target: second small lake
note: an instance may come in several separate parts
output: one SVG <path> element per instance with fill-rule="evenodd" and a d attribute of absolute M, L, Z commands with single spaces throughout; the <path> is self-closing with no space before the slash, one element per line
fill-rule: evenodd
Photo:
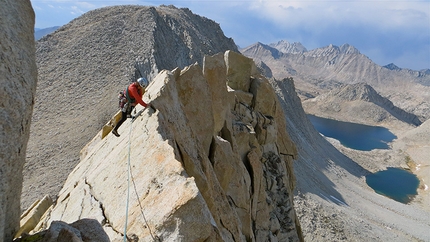
<path fill-rule="evenodd" d="M 380 171 L 366 176 L 366 183 L 376 192 L 380 194 L 384 195 L 397 201 L 406 204 L 411 201 L 413 197 L 417 195 L 417 189 L 419 185 L 419 179 L 412 173 L 400 168 L 396 168 L 390 167 L 386 170 Z"/>
<path fill-rule="evenodd" d="M 319 132 L 325 136 L 339 140 L 341 144 L 345 146 L 353 149 L 365 151 L 369 151 L 375 149 L 389 149 L 388 143 L 392 141 L 397 137 L 387 129 L 383 127 L 365 125 L 361 124 L 346 122 L 323 118 L 311 115 L 308 115 L 308 117 L 318 132 Z"/>

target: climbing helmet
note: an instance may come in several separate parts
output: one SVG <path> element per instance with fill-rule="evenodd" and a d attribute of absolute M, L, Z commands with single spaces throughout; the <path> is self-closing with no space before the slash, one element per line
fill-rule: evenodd
<path fill-rule="evenodd" d="M 143 77 L 142 77 L 137 80 L 137 81 L 142 88 L 146 88 L 148 85 L 149 84 L 147 79 Z"/>

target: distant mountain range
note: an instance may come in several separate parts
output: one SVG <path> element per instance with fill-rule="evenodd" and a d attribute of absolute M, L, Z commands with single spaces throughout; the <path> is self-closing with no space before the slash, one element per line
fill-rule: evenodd
<path fill-rule="evenodd" d="M 51 33 L 58 29 L 61 26 L 52 26 L 54 27 L 42 28 L 44 29 L 36 28 L 35 29 L 35 34 L 34 32 L 35 39 L 36 41 L 42 38 L 42 37 Z"/>
<path fill-rule="evenodd" d="M 430 118 L 430 69 L 416 71 L 408 69 L 400 68 L 393 64 L 382 67 L 375 63 L 353 46 L 346 44 L 339 46 L 332 45 L 311 50 L 307 50 L 301 43 L 290 43 L 284 40 L 273 44 L 256 43 L 240 50 L 244 55 L 254 59 L 264 74 L 269 77 L 274 77 L 278 80 L 290 77 L 294 78 L 296 89 L 302 100 L 313 98 L 321 94 L 340 87 L 346 84 L 366 83 L 371 86 L 381 95 L 390 99 L 394 105 L 418 116 L 422 122 Z"/>
<path fill-rule="evenodd" d="M 284 75 L 295 75 L 299 71 L 305 71 L 309 68 L 313 69 L 308 75 L 321 77 L 330 76 L 343 81 L 340 82 L 348 82 L 353 83 L 359 80 L 367 77 L 371 77 L 375 74 L 385 74 L 385 76 L 369 78 L 378 82 L 389 79 L 394 75 L 399 75 L 399 73 L 391 74 L 385 70 L 393 70 L 404 73 L 401 78 L 405 77 L 410 80 L 421 83 L 426 86 L 430 86 L 430 69 L 426 69 L 418 71 L 398 67 L 392 63 L 382 67 L 372 61 L 353 46 L 346 44 L 339 46 L 331 45 L 324 47 L 308 50 L 300 43 L 290 43 L 282 39 L 281 41 L 267 45 L 259 42 L 242 49 L 240 51 L 250 57 L 260 59 L 271 67 L 274 77 L 278 79 L 284 77 Z M 347 75 L 346 78 L 343 74 Z"/>

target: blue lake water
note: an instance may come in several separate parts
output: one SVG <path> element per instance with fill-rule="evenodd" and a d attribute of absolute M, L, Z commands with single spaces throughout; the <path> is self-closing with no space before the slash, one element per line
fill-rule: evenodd
<path fill-rule="evenodd" d="M 402 203 L 406 203 L 410 202 L 417 193 L 417 189 L 419 185 L 419 180 L 414 174 L 403 169 L 390 167 L 386 170 L 377 172 L 366 176 L 366 183 L 373 189 L 378 193 L 386 196 Z"/>
<path fill-rule="evenodd" d="M 397 137 L 386 128 L 339 121 L 308 115 L 311 122 L 317 130 L 319 132 L 325 136 L 339 140 L 344 146 L 354 149 L 368 151 L 375 149 L 388 149 L 389 147 L 387 143 L 392 141 Z M 410 202 L 417 193 L 417 189 L 419 185 L 419 179 L 412 173 L 400 168 L 393 168 L 391 167 L 386 170 L 377 172 L 366 176 L 366 183 L 378 193 L 400 202 L 405 203 Z"/>
<path fill-rule="evenodd" d="M 397 137 L 387 129 L 383 127 L 365 125 L 361 124 L 345 122 L 308 115 L 308 117 L 315 128 L 319 132 L 325 136 L 333 138 L 338 140 L 345 146 L 354 149 L 358 150 L 369 151 L 375 149 L 389 149 L 388 143 L 392 141 Z"/>

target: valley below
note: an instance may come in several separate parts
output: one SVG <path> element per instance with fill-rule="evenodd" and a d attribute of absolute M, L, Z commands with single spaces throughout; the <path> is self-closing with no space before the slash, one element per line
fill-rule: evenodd
<path fill-rule="evenodd" d="M 278 81 L 279 87 L 274 86 L 279 96 L 284 102 L 284 111 L 289 121 L 288 131 L 298 148 L 299 157 L 294 164 L 294 170 L 297 182 L 295 200 L 295 208 L 300 221 L 305 241 L 430 241 L 430 199 L 428 185 L 430 178 L 429 143 L 430 139 L 429 102 L 430 88 L 426 83 L 429 76 L 420 77 L 423 81 L 405 70 L 395 71 L 376 65 L 350 45 L 324 47 L 308 51 L 304 48 L 294 49 L 297 43 L 290 44 L 284 40 L 274 44 L 266 45 L 259 43 L 241 50 L 246 55 L 254 59 L 261 70 L 268 76 L 275 77 Z M 396 137 L 389 143 L 387 148 L 364 151 L 346 147 L 338 140 L 321 135 L 305 117 L 309 115 L 345 122 L 386 128 Z M 420 181 L 416 196 L 407 204 L 401 203 L 374 191 L 366 182 L 366 176 L 391 167 L 405 169 L 416 175 Z M 295 86 L 290 89 L 284 86 Z"/>
<path fill-rule="evenodd" d="M 364 151 L 346 147 L 337 140 L 329 137 L 325 137 L 332 145 L 342 153 L 370 172 L 373 173 L 380 171 L 385 170 L 389 167 L 396 167 L 408 170 L 417 176 L 420 181 L 419 187 L 417 190 L 418 196 L 412 200 L 411 204 L 415 204 L 430 212 L 430 193 L 428 186 L 430 179 L 430 119 L 418 126 L 412 125 L 395 118 L 387 118 L 380 122 L 376 122 L 368 117 L 373 115 L 372 110 L 363 108 L 354 114 L 347 111 L 341 111 L 334 113 L 326 112 L 316 109 L 308 103 L 314 100 L 305 100 L 303 105 L 306 113 L 324 117 L 334 120 L 337 120 L 354 123 L 365 124 L 371 126 L 386 128 L 390 132 L 396 137 L 392 141 L 387 143 L 388 148 L 376 148 L 369 151 Z M 364 137 L 357 137 L 357 139 L 364 139 Z"/>
<path fill-rule="evenodd" d="M 321 170 L 325 177 L 319 180 L 327 180 L 325 184 L 313 189 L 308 189 L 311 182 L 306 179 L 302 179 L 307 169 L 319 170 L 318 162 L 301 167 L 300 160 L 296 164 L 296 175 L 298 182 L 297 194 L 295 198 L 297 212 L 301 222 L 305 237 L 305 241 L 361 241 L 368 239 L 375 241 L 429 241 L 430 237 L 429 229 L 430 225 L 430 192 L 427 185 L 430 180 L 430 150 L 429 143 L 430 137 L 429 120 L 417 127 L 395 120 L 378 126 L 386 128 L 397 137 L 392 142 L 388 143 L 388 148 L 363 151 L 346 147 L 338 140 L 320 135 L 346 157 L 339 157 L 337 161 L 325 157 L 320 157 L 326 165 Z M 386 170 L 391 167 L 400 168 L 410 171 L 419 178 L 417 193 L 409 203 L 405 204 L 376 193 L 366 182 L 366 175 Z M 352 116 L 340 113 L 332 119 L 347 121 L 356 120 L 358 115 Z M 359 123 L 376 124 L 364 119 Z M 328 190 L 327 185 L 333 183 Z M 314 157 L 310 159 L 320 159 Z M 349 164 L 351 160 L 354 164 Z"/>
<path fill-rule="evenodd" d="M 372 173 L 385 170 L 389 167 L 398 167 L 410 170 L 420 178 L 420 184 L 417 190 L 418 194 L 407 204 L 400 203 L 377 193 L 366 184 L 365 174 L 352 180 L 342 172 L 341 168 L 336 166 L 330 167 L 325 173 L 329 176 L 341 182 L 336 183 L 336 190 L 345 200 L 344 204 L 337 204 L 329 199 L 323 199 L 312 194 L 296 196 L 297 212 L 304 211 L 308 213 L 303 217 L 315 216 L 320 220 L 317 226 L 324 225 L 324 221 L 331 224 L 325 230 L 329 238 L 339 238 L 339 234 L 334 231 L 342 231 L 346 234 L 344 238 L 355 238 L 347 241 L 360 241 L 359 237 L 372 238 L 373 241 L 428 241 L 430 235 L 428 231 L 429 223 L 430 199 L 429 192 L 426 182 L 429 178 L 428 162 L 419 164 L 428 171 L 418 174 L 416 169 L 407 165 L 406 160 L 408 155 L 401 151 L 391 149 L 385 150 L 359 151 L 345 147 L 336 140 L 328 138 L 331 144 L 364 169 Z M 302 226 L 306 228 L 313 227 L 305 225 L 309 219 L 301 219 Z M 308 205 L 322 208 L 315 210 L 309 210 Z M 319 235 L 315 238 L 312 234 L 311 240 L 305 239 L 306 241 L 319 240 Z M 388 239 L 384 229 L 392 236 Z M 359 228 L 363 225 L 368 228 L 356 229 L 351 228 Z M 343 215 L 349 219 L 342 219 Z M 365 231 L 366 235 L 359 235 Z M 370 225 L 364 225 L 367 221 Z M 308 237 L 312 233 L 307 233 Z"/>

